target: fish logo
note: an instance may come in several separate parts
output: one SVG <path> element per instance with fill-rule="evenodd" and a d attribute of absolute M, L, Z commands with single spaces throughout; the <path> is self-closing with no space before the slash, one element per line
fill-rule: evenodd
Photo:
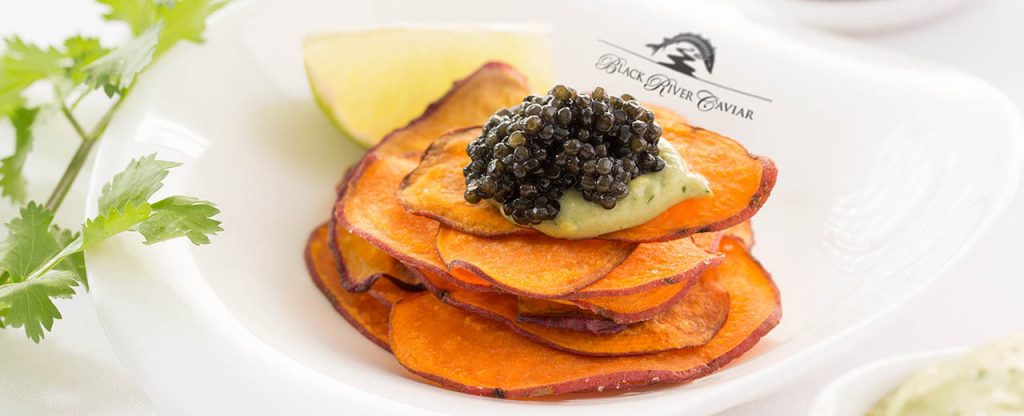
<path fill-rule="evenodd" d="M 644 45 L 652 50 L 651 57 L 662 55 L 668 60 L 658 60 L 659 64 L 691 77 L 700 78 L 695 74 L 701 66 L 695 63 L 696 67 L 689 64 L 703 61 L 703 67 L 710 76 L 713 70 L 715 61 L 715 50 L 709 40 L 697 34 L 691 33 L 681 33 L 672 37 L 663 38 L 661 42 Z"/>

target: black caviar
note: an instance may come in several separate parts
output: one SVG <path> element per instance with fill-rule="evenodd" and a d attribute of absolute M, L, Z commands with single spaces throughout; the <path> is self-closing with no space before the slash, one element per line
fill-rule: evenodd
<path fill-rule="evenodd" d="M 598 86 L 591 94 L 580 93 L 563 85 L 557 85 L 545 96 L 526 96 L 520 105 L 498 111 L 487 120 L 480 136 L 466 147 L 471 161 L 463 170 L 466 184 L 465 199 L 472 204 L 485 199 L 493 199 L 502 205 L 504 213 L 520 224 L 536 224 L 554 218 L 560 210 L 558 200 L 566 189 L 579 189 L 585 199 L 610 210 L 628 194 L 628 183 L 637 176 L 662 170 L 666 164 L 659 156 L 658 144 L 663 130 L 655 121 L 654 114 L 629 95 L 611 96 Z"/>

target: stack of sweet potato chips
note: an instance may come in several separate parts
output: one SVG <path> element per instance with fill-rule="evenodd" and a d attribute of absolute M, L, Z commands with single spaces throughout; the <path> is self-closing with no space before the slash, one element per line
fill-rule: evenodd
<path fill-rule="evenodd" d="M 344 317 L 370 340 L 391 351 L 402 365 L 422 377 L 463 392 L 507 398 L 523 398 L 581 391 L 602 391 L 654 384 L 685 382 L 709 374 L 746 351 L 778 323 L 781 313 L 779 294 L 770 276 L 749 253 L 754 240 L 749 220 L 764 203 L 775 182 L 776 170 L 771 160 L 750 155 L 741 145 L 718 134 L 690 126 L 676 113 L 652 107 L 665 131 L 663 138 L 675 146 L 693 170 L 707 177 L 714 195 L 685 201 L 645 224 L 589 240 L 556 239 L 510 223 L 488 203 L 469 204 L 463 199 L 466 144 L 480 134 L 478 126 L 497 110 L 518 104 L 531 91 L 522 75 L 509 66 L 491 62 L 453 86 L 452 90 L 407 126 L 390 133 L 344 176 L 330 221 L 312 232 L 305 255 L 314 281 Z"/>

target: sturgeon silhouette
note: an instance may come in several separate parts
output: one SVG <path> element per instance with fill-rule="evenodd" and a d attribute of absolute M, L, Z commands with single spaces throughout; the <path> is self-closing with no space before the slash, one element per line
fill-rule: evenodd
<path fill-rule="evenodd" d="M 684 42 L 692 44 L 700 53 L 705 67 L 710 74 L 713 70 L 715 57 L 715 51 L 709 40 L 699 35 L 692 33 L 681 33 L 677 35 L 669 38 L 663 38 L 663 42 L 644 45 L 652 49 L 652 56 L 668 46 Z M 684 51 L 676 48 L 683 56 L 668 55 L 673 62 L 672 64 L 662 63 L 662 65 L 678 70 L 688 75 L 692 76 L 693 69 L 683 62 L 696 60 Z"/>

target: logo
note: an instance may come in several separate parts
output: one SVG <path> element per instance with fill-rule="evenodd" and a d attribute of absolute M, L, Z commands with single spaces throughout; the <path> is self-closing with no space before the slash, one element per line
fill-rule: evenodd
<path fill-rule="evenodd" d="M 645 46 L 651 49 L 651 58 L 659 58 L 656 62 L 675 71 L 694 78 L 701 78 L 704 76 L 697 76 L 694 72 L 705 72 L 708 76 L 713 72 L 715 61 L 715 49 L 709 40 L 699 35 L 691 33 L 681 33 L 672 37 L 664 38 L 660 43 L 650 43 Z"/>
<path fill-rule="evenodd" d="M 627 47 L 599 38 L 598 42 L 614 50 L 605 50 L 595 61 L 594 68 L 609 75 L 625 77 L 636 83 L 639 88 L 662 97 L 673 97 L 694 107 L 697 111 L 721 113 L 747 120 L 755 120 L 755 109 L 763 103 L 773 103 L 770 98 L 727 85 L 721 80 L 711 80 L 711 75 L 716 67 L 717 51 L 708 38 L 691 32 L 683 32 L 670 37 L 663 37 L 660 42 Z M 727 65 L 737 65 L 736 61 L 730 60 Z M 673 73 L 686 75 L 681 77 Z M 673 72 L 662 69 L 667 68 Z"/>

